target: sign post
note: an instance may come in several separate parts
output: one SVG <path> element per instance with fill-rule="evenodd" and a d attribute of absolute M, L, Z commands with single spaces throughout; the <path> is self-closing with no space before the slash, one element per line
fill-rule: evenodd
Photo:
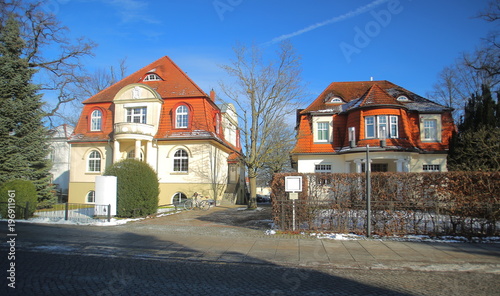
<path fill-rule="evenodd" d="M 293 231 L 295 231 L 296 219 L 295 206 L 295 202 L 298 198 L 298 192 L 302 192 L 302 176 L 286 176 L 285 179 L 285 192 L 289 192 L 289 199 L 292 200 L 293 207 L 292 218 L 292 223 L 293 223 L 292 227 Z"/>
<path fill-rule="evenodd" d="M 366 227 L 367 231 L 367 237 L 370 238 L 371 236 L 371 183 L 371 163 L 369 153 L 369 145 L 367 145 L 366 148 L 366 162 L 365 166 L 366 178 L 366 198 L 367 220 L 366 224 L 367 223 Z"/>

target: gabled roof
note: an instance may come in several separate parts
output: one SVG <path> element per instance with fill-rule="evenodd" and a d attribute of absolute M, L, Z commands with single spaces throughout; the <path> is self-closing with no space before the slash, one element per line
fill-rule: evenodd
<path fill-rule="evenodd" d="M 366 107 L 378 105 L 387 105 L 404 106 L 411 110 L 416 110 L 422 112 L 441 112 L 445 110 L 450 110 L 450 108 L 441 105 L 424 98 L 393 83 L 385 80 L 379 81 L 336 82 L 330 84 L 307 108 L 301 111 L 301 114 L 320 112 L 333 108 L 326 103 L 331 96 L 337 96 L 346 102 L 342 107 L 337 109 L 344 112 L 361 107 Z M 397 98 L 402 95 L 410 99 L 406 102 L 398 101 Z"/>
<path fill-rule="evenodd" d="M 374 84 L 360 99 L 360 103 L 359 106 L 362 107 L 372 106 L 379 105 L 398 105 L 402 106 L 403 104 L 399 102 L 395 98 L 390 95 L 378 85 Z"/>
<path fill-rule="evenodd" d="M 165 56 L 144 67 L 138 71 L 130 75 L 93 96 L 83 102 L 85 104 L 93 103 L 112 102 L 116 93 L 124 87 L 134 83 L 142 83 L 151 87 L 163 98 L 197 97 L 200 96 L 204 97 L 208 95 L 200 89 L 168 56 Z M 152 73 L 156 74 L 163 80 L 147 81 L 143 81 L 146 75 Z"/>

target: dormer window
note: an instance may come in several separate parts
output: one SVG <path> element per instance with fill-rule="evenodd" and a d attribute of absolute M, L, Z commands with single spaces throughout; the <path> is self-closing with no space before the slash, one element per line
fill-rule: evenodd
<path fill-rule="evenodd" d="M 397 96 L 397 101 L 406 102 L 410 101 L 409 100 L 408 97 L 407 97 L 403 95 L 402 95 L 398 97 Z"/>
<path fill-rule="evenodd" d="M 99 110 L 94 110 L 91 114 L 91 131 L 101 131 L 102 123 L 102 112 Z"/>
<path fill-rule="evenodd" d="M 342 98 L 336 95 L 330 94 L 325 98 L 325 103 L 328 104 L 343 104 L 344 102 Z"/>
<path fill-rule="evenodd" d="M 160 81 L 162 80 L 157 74 L 153 73 L 148 73 L 150 74 L 147 74 L 145 78 L 144 77 L 143 81 Z"/>

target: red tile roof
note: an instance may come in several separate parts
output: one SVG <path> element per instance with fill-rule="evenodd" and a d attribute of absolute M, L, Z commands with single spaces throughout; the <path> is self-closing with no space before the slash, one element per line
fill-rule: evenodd
<path fill-rule="evenodd" d="M 220 110 L 211 97 L 204 93 L 169 57 L 165 56 L 123 79 L 93 96 L 83 102 L 84 106 L 78 123 L 71 141 L 76 142 L 106 141 L 112 138 L 114 121 L 114 115 L 113 100 L 118 92 L 128 85 L 138 83 L 147 85 L 155 90 L 163 100 L 160 119 L 157 133 L 154 138 L 164 140 L 201 140 L 212 139 L 226 146 L 229 151 L 240 152 L 241 148 L 235 147 L 224 139 L 223 134 L 216 131 L 216 115 L 220 114 Z M 173 109 L 180 104 L 190 106 L 190 127 L 183 129 L 176 129 L 173 125 Z M 102 131 L 90 132 L 90 113 L 97 108 L 101 109 L 103 118 Z M 143 81 L 145 77 L 153 73 L 158 75 L 162 80 Z"/>
<path fill-rule="evenodd" d="M 169 57 L 165 56 L 146 66 L 93 96 L 83 102 L 84 104 L 104 102 L 111 102 L 118 91 L 129 84 L 138 83 L 146 84 L 156 90 L 162 98 L 170 98 L 207 96 L 207 94 L 200 89 Z M 144 77 L 149 73 L 154 73 L 161 77 L 163 81 L 143 81 Z"/>
<path fill-rule="evenodd" d="M 421 97 L 391 82 L 384 80 L 380 81 L 368 81 L 346 82 L 333 82 L 305 109 L 301 112 L 302 114 L 331 108 L 331 106 L 327 106 L 325 100 L 332 96 L 337 96 L 341 98 L 347 103 L 360 98 L 372 89 L 376 84 L 377 88 L 372 90 L 372 93 L 382 91 L 384 99 L 388 99 L 388 96 L 395 98 L 400 95 L 406 95 L 411 100 Z"/>
<path fill-rule="evenodd" d="M 365 127 L 361 117 L 371 115 L 397 115 L 400 119 L 398 123 L 399 138 L 387 139 L 387 144 L 398 149 L 408 149 L 434 151 L 443 151 L 448 149 L 448 139 L 454 127 L 451 117 L 451 109 L 431 101 L 388 81 L 336 82 L 331 83 L 309 106 L 298 113 L 297 142 L 291 153 L 296 154 L 310 153 L 315 154 L 333 154 L 341 152 L 343 148 L 349 146 L 347 127 L 354 127 L 356 132 L 356 140 L 358 145 L 363 145 L 377 143 L 380 139 L 364 139 Z M 442 114 L 443 122 L 443 142 L 429 144 L 421 141 L 418 116 L 419 112 Z M 330 143 L 315 143 L 313 139 L 312 117 L 319 114 L 332 116 L 334 141 Z M 333 104 L 329 101 L 333 97 L 339 97 L 346 103 L 341 105 Z M 398 96 L 405 96 L 409 99 L 405 101 L 398 101 Z"/>
<path fill-rule="evenodd" d="M 384 90 L 377 84 L 372 85 L 368 91 L 361 97 L 361 101 L 359 105 L 360 107 L 364 107 L 378 105 L 404 105 L 399 102 L 392 96 Z"/>

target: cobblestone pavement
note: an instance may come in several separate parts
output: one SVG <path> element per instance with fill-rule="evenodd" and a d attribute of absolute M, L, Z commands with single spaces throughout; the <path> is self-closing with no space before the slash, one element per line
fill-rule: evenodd
<path fill-rule="evenodd" d="M 343 269 L 319 269 L 284 267 L 271 264 L 253 264 L 205 262 L 186 260 L 151 260 L 102 256 L 72 255 L 24 251 L 16 261 L 16 289 L 7 288 L 4 275 L 1 281 L 0 295 L 7 295 L 438 295 L 498 295 L 498 275 L 489 274 L 441 272 L 431 272 Z"/>
<path fill-rule="evenodd" d="M 107 227 L 16 223 L 16 289 L 7 288 L 7 271 L 0 278 L 0 295 L 500 295 L 498 284 L 500 277 L 500 244 L 479 244 L 419 243 L 373 240 L 335 241 L 289 236 L 265 235 L 264 230 L 269 228 L 269 208 L 258 211 L 244 211 L 235 206 L 213 208 L 209 212 L 193 211 L 157 218 L 153 218 L 118 226 Z M 8 270 L 8 245 L 2 244 L 0 248 L 0 270 Z M 7 224 L 0 221 L 0 236 L 6 237 Z"/>

